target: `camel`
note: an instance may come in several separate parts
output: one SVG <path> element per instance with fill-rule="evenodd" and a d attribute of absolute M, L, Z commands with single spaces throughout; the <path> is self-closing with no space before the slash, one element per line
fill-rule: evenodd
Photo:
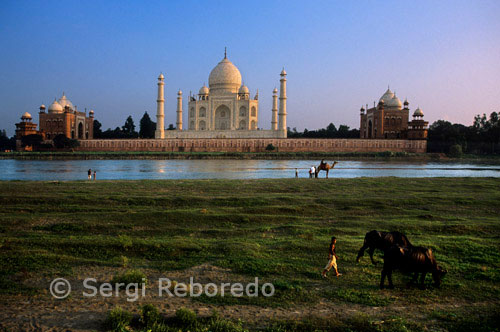
<path fill-rule="evenodd" d="M 318 178 L 319 172 L 322 170 L 326 171 L 326 178 L 328 178 L 329 170 L 334 168 L 335 166 L 335 165 L 339 162 L 335 161 L 330 165 L 326 162 L 323 161 L 325 160 L 322 160 L 319 166 L 316 168 L 315 177 Z"/>

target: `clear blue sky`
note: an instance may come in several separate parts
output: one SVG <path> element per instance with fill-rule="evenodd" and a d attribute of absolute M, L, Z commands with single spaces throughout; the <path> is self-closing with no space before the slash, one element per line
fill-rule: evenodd
<path fill-rule="evenodd" d="M 2 0 L 0 4 L 0 127 L 12 135 L 22 112 L 29 111 L 38 123 L 39 104 L 48 105 L 64 92 L 79 109 L 93 109 L 104 128 L 122 126 L 127 115 L 132 115 L 137 125 L 145 110 L 156 120 L 156 78 L 161 71 L 166 75 L 166 125 L 175 122 L 176 92 L 180 87 L 187 98 L 190 90 L 196 92 L 207 81 L 211 69 L 223 58 L 224 46 L 228 46 L 228 58 L 240 69 L 245 84 L 249 86 L 252 96 L 259 88 L 260 102 L 259 128 L 270 128 L 272 88 L 279 87 L 279 73 L 284 65 L 288 74 L 288 125 L 303 130 L 325 127 L 330 122 L 359 128 L 359 107 L 367 103 L 371 104 L 381 96 L 389 84 L 401 99 L 408 98 L 412 110 L 420 106 L 430 122 L 440 119 L 470 124 L 475 114 L 500 111 L 500 1 L 212 1 L 34 1 Z"/>

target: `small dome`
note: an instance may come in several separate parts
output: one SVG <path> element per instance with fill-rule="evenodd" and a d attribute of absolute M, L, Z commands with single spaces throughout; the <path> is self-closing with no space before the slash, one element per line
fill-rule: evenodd
<path fill-rule="evenodd" d="M 91 110 L 90 109 L 89 114 L 94 114 L 94 112 L 95 111 Z"/>
<path fill-rule="evenodd" d="M 177 94 L 180 96 L 182 95 L 182 91 L 179 89 Z"/>
<path fill-rule="evenodd" d="M 63 111 L 63 107 L 59 104 L 57 100 L 53 100 L 55 101 L 50 105 L 48 109 L 49 113 L 62 113 Z"/>
<path fill-rule="evenodd" d="M 388 88 L 386 92 L 382 95 L 379 101 L 384 101 L 385 104 L 388 104 L 390 100 L 394 97 L 394 93 Z"/>
<path fill-rule="evenodd" d="M 410 104 L 409 103 L 407 99 L 405 97 L 405 100 L 403 104 L 406 106 Z"/>
<path fill-rule="evenodd" d="M 273 93 L 275 94 L 279 93 L 278 92 L 277 88 L 274 88 Z"/>
<path fill-rule="evenodd" d="M 396 107 L 400 109 L 401 109 L 402 105 L 401 101 L 394 93 L 394 96 L 388 101 L 386 105 L 390 107 Z"/>
<path fill-rule="evenodd" d="M 26 112 L 22 115 L 21 119 L 31 119 L 32 117 L 30 113 Z"/>
<path fill-rule="evenodd" d="M 236 92 L 241 85 L 242 77 L 241 79 L 241 74 L 237 67 L 233 64 L 225 57 L 225 58 L 216 65 L 211 72 L 209 76 L 209 86 L 211 90 L 215 89 L 228 90 L 233 93 Z"/>
<path fill-rule="evenodd" d="M 413 116 L 416 117 L 423 117 L 424 115 L 423 111 L 419 108 L 417 108 L 414 113 Z"/>
<path fill-rule="evenodd" d="M 208 95 L 210 90 L 209 89 L 209 88 L 204 85 L 204 86 L 200 88 L 199 93 L 201 95 Z"/>
<path fill-rule="evenodd" d="M 249 94 L 249 90 L 247 86 L 246 85 L 242 85 L 239 90 L 238 93 L 241 94 Z"/>
<path fill-rule="evenodd" d="M 64 109 L 67 105 L 72 111 L 74 108 L 74 107 L 70 100 L 68 99 L 67 98 L 64 93 L 63 93 L 62 97 L 58 100 L 58 102 L 61 106 Z"/>
<path fill-rule="evenodd" d="M 158 80 L 164 80 L 164 76 L 161 72 L 158 78 Z"/>
<path fill-rule="evenodd" d="M 287 74 L 284 68 L 283 68 L 280 74 L 282 76 L 288 75 Z"/>
<path fill-rule="evenodd" d="M 45 110 L 46 108 L 47 107 L 43 104 L 38 108 L 41 110 Z"/>

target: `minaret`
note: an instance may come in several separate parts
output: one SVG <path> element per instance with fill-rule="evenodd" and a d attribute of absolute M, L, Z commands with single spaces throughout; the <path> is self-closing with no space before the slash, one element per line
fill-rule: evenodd
<path fill-rule="evenodd" d="M 176 110 L 177 115 L 177 119 L 176 124 L 177 130 L 182 130 L 182 92 L 183 91 L 179 90 L 177 95 L 177 112 Z"/>
<path fill-rule="evenodd" d="M 278 97 L 277 94 L 278 90 L 275 88 L 274 87 L 273 94 L 272 113 L 271 130 L 278 130 L 277 118 L 278 108 L 278 100 L 277 102 Z"/>
<path fill-rule="evenodd" d="M 279 112 L 278 116 L 279 116 L 278 122 L 279 120 L 278 126 L 280 132 L 281 130 L 280 136 L 286 138 L 287 134 L 286 119 L 287 112 L 286 114 L 286 99 L 287 101 L 286 92 L 286 72 L 284 68 L 282 69 L 280 76 L 281 76 L 280 83 Z"/>
<path fill-rule="evenodd" d="M 157 122 L 156 127 L 155 138 L 159 139 L 163 139 L 164 137 L 164 75 L 160 74 L 158 78 L 158 85 L 157 108 Z"/>

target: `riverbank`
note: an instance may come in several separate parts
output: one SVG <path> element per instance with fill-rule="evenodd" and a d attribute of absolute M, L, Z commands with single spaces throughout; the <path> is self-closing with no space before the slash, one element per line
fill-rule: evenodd
<path fill-rule="evenodd" d="M 169 318 L 181 307 L 190 308 L 204 318 L 216 311 L 222 318 L 238 321 L 251 330 L 263 329 L 273 324 L 284 324 L 288 331 L 339 330 L 348 329 L 360 331 L 493 330 L 498 326 L 500 289 L 499 220 L 500 178 L 363 178 L 359 179 L 203 180 L 145 181 L 0 182 L 0 294 L 0 328 L 17 329 L 68 327 L 81 331 L 102 330 L 106 314 L 117 305 L 137 315 L 139 306 L 150 302 Z M 448 271 L 440 289 L 429 286 L 427 290 L 404 287 L 411 277 L 394 272 L 395 290 L 378 290 L 381 265 L 373 266 L 366 255 L 358 264 L 355 259 L 366 232 L 373 229 L 405 232 L 413 244 L 432 248 L 438 263 Z M 262 282 L 272 282 L 276 288 L 275 296 L 268 298 L 231 297 L 163 298 L 154 295 L 158 287 L 157 278 L 164 277 L 187 283 L 191 275 L 199 283 L 248 282 L 258 276 Z M 89 298 L 82 295 L 82 281 L 88 277 L 95 277 L 98 283 L 109 282 L 116 274 L 137 268 L 148 277 L 147 295 L 136 302 L 128 302 L 124 290 L 118 296 Z M 320 279 L 320 272 L 326 263 L 328 242 L 333 234 L 338 238 L 337 249 L 340 278 Z M 54 277 L 63 277 L 71 281 L 74 292 L 64 300 L 53 299 L 47 289 Z M 382 253 L 376 252 L 376 260 L 381 263 Z"/>
<path fill-rule="evenodd" d="M 0 159 L 41 160 L 58 160 L 62 159 L 75 160 L 136 159 L 156 159 L 160 160 L 169 159 L 210 159 L 275 160 L 320 160 L 322 159 L 335 160 L 409 160 L 413 161 L 450 160 L 445 154 L 421 154 L 401 152 L 390 152 L 344 153 L 308 152 L 262 152 L 258 153 L 228 152 L 103 152 L 59 151 L 57 152 L 16 152 L 0 153 Z M 480 159 L 498 159 L 500 162 L 500 157 L 494 158 L 485 158 L 481 157 Z M 469 159 L 475 159 L 471 157 Z"/>

